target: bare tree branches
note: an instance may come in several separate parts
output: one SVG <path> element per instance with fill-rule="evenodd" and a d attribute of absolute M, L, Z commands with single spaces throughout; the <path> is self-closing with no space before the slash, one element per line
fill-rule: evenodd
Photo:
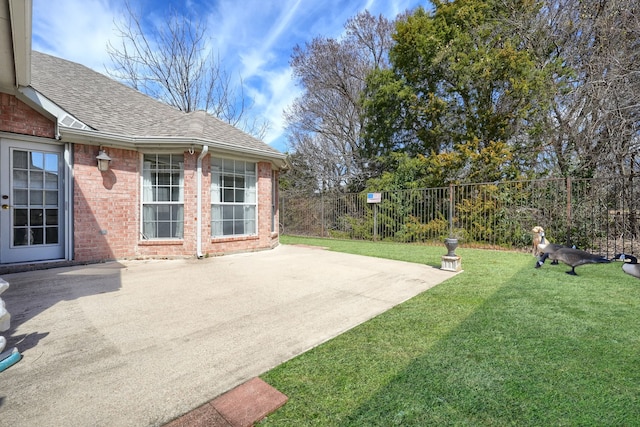
<path fill-rule="evenodd" d="M 564 175 L 600 175 L 619 174 L 628 175 L 638 172 L 633 158 L 637 157 L 640 140 L 640 105 L 635 94 L 640 90 L 640 6 L 633 0 L 601 0 L 592 4 L 578 0 L 548 0 L 539 17 L 540 33 L 546 33 L 548 38 L 553 38 L 560 58 L 567 73 L 555 82 L 557 86 L 556 104 L 549 117 L 548 139 L 551 156 L 555 157 L 560 173 Z"/>
<path fill-rule="evenodd" d="M 125 2 L 125 13 L 121 22 L 115 24 L 121 43 L 117 47 L 110 43 L 107 48 L 115 69 L 107 71 L 111 76 L 144 93 L 186 112 L 204 110 L 226 122 L 239 127 L 259 138 L 264 137 L 268 128 L 267 121 L 249 117 L 249 112 L 252 106 L 245 96 L 242 80 L 237 87 L 233 87 L 232 78 L 221 65 L 221 61 L 211 50 L 208 37 L 208 29 L 201 21 L 180 15 L 176 10 L 172 10 L 163 25 L 156 26 L 152 32 L 129 2 Z"/>
<path fill-rule="evenodd" d="M 290 64 L 305 93 L 285 112 L 290 144 L 297 153 L 305 157 L 318 181 L 318 185 L 322 190 L 333 189 L 360 188 L 364 185 L 365 160 L 361 156 L 361 130 L 363 119 L 360 97 L 365 85 L 366 76 L 371 69 L 388 67 L 387 55 L 391 40 L 392 24 L 382 16 L 376 18 L 365 11 L 345 23 L 346 35 L 340 39 L 317 37 L 303 47 L 295 46 Z"/>

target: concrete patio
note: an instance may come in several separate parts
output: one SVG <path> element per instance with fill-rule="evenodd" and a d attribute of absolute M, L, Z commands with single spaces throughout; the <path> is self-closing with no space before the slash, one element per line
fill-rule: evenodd
<path fill-rule="evenodd" d="M 284 245 L 268 251 L 202 259 L 125 261 L 11 274 L 2 276 L 11 286 L 2 296 L 12 317 L 11 329 L 1 334 L 8 338 L 7 348 L 17 346 L 24 359 L 0 374 L 0 420 L 7 426 L 162 426 L 198 408 L 237 386 L 426 290 L 456 274 L 429 266 L 332 252 L 317 248 Z M 424 261 L 438 266 L 440 259 Z"/>

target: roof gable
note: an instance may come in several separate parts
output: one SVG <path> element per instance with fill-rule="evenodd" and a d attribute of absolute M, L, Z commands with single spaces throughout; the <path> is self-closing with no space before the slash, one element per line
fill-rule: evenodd
<path fill-rule="evenodd" d="M 196 139 L 233 146 L 241 150 L 256 150 L 281 157 L 281 153 L 262 141 L 221 120 L 203 111 L 186 113 L 161 102 L 80 64 L 34 51 L 32 55 L 32 67 L 31 86 L 68 113 L 96 131 L 115 134 L 135 138 L 157 138 L 164 137 Z"/>

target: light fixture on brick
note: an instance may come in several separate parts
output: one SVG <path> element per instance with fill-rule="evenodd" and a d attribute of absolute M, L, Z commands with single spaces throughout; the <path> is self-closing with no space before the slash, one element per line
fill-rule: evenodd
<path fill-rule="evenodd" d="M 109 166 L 111 159 L 106 153 L 102 148 L 96 158 L 97 160 L 98 171 L 105 172 L 109 170 Z"/>

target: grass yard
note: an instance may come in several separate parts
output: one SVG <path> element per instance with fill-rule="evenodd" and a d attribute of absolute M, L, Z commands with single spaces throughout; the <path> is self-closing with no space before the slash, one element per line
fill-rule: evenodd
<path fill-rule="evenodd" d="M 287 404 L 262 422 L 260 426 L 447 426 L 640 426 L 640 281 L 623 273 L 620 263 L 580 266 L 576 277 L 565 274 L 568 266 L 547 264 L 534 270 L 535 258 L 529 254 L 467 249 L 463 247 L 455 251 L 461 256 L 464 272 L 373 319 L 267 372 L 262 378 L 290 398 Z M 445 247 L 284 237 L 280 241 L 286 244 L 302 243 L 327 247 L 331 250 L 417 262 L 439 267 Z"/>

